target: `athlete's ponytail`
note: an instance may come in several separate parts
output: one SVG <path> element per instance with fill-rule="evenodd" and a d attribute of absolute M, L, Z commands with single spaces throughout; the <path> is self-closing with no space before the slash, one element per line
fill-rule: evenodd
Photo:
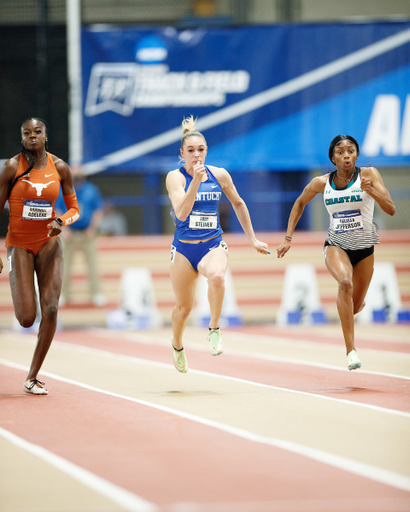
<path fill-rule="evenodd" d="M 13 188 L 17 182 L 20 178 L 26 175 L 33 169 L 35 162 L 35 161 L 34 157 L 30 151 L 25 148 L 23 144 L 22 144 L 20 152 L 24 154 L 28 158 L 29 166 L 24 172 L 19 175 L 15 177 L 9 188 L 8 194 L 8 198 L 9 197 Z"/>
<path fill-rule="evenodd" d="M 190 117 L 186 118 L 184 118 L 182 122 L 183 134 L 181 141 L 181 149 L 183 149 L 186 138 L 193 136 L 197 136 L 203 138 L 206 144 L 205 136 L 204 138 L 203 134 L 196 130 L 195 127 L 197 120 L 191 115 Z"/>

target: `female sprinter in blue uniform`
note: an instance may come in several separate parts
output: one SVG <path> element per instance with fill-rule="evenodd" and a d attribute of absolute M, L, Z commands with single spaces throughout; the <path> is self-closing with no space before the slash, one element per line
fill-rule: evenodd
<path fill-rule="evenodd" d="M 352 370 L 362 367 L 356 351 L 354 340 L 354 315 L 360 312 L 365 304 L 364 300 L 372 278 L 374 262 L 374 246 L 379 240 L 373 220 L 374 201 L 376 201 L 384 212 L 394 216 L 395 206 L 378 171 L 373 167 L 364 167 L 360 168 L 355 165 L 359 155 L 359 145 L 355 139 L 348 135 L 339 135 L 332 140 L 329 149 L 329 158 L 336 167 L 335 171 L 313 179 L 306 187 L 294 204 L 289 217 L 287 233 L 284 240 L 277 250 L 278 257 L 282 258 L 290 248 L 293 233 L 306 205 L 319 193 L 324 194 L 324 202 L 330 217 L 329 229 L 324 250 L 325 263 L 330 273 L 338 283 L 337 307 L 346 346 L 348 370 Z"/>
<path fill-rule="evenodd" d="M 211 313 L 208 338 L 211 354 L 215 356 L 223 353 L 223 344 L 219 327 L 219 323 L 225 291 L 225 275 L 228 258 L 228 247 L 222 239 L 218 205 L 223 191 L 227 196 L 250 243 L 259 252 L 265 255 L 269 253 L 267 244 L 256 239 L 246 204 L 239 195 L 228 172 L 224 169 L 205 165 L 207 146 L 204 136 L 195 129 L 195 121 L 192 116 L 182 122 L 183 132 L 180 153 L 185 165 L 168 173 L 166 181 L 167 190 L 172 204 L 171 215 L 176 226 L 176 231 L 171 250 L 171 280 L 176 301 L 172 316 L 173 336 L 172 340 L 174 365 L 179 372 L 184 373 L 189 370 L 183 346 L 182 337 L 189 316 L 194 304 L 198 272 L 208 278 L 208 297 Z"/>

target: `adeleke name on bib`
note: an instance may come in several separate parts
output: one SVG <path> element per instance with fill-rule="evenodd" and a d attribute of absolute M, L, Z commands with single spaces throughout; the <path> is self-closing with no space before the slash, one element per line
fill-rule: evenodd
<path fill-rule="evenodd" d="M 25 200 L 23 208 L 22 218 L 26 220 L 47 220 L 52 218 L 52 210 L 53 210 L 51 201 L 37 200 Z"/>

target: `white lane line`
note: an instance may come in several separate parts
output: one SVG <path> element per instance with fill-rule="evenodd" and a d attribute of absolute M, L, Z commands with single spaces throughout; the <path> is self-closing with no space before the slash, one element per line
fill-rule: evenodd
<path fill-rule="evenodd" d="M 321 368 L 344 372 L 348 371 L 346 367 L 337 366 L 303 360 L 294 359 L 253 352 L 243 352 L 231 349 L 225 349 L 226 354 L 249 358 L 260 359 L 276 362 Z M 164 338 L 154 337 L 149 336 L 138 333 L 121 332 L 121 338 L 133 342 L 149 345 L 170 346 L 170 341 Z M 257 338 L 258 342 L 272 345 L 275 341 L 297 343 L 303 346 L 318 348 L 323 348 L 323 344 L 318 344 L 314 342 L 284 338 L 271 337 L 263 335 L 256 335 L 252 334 L 252 337 Z M 369 371 L 361 369 L 359 373 L 364 374 L 410 380 L 410 376 L 406 376 L 373 371 Z M 119 334 L 119 331 L 107 331 L 103 329 L 90 329 L 88 332 L 93 336 L 102 337 L 113 340 L 113 333 Z M 189 349 L 204 352 L 208 352 L 208 347 L 203 346 L 191 343 Z M 244 341 L 249 341 L 249 336 L 244 334 L 231 331 L 224 331 L 224 333 L 238 338 L 242 334 Z M 382 351 L 392 356 L 410 357 L 410 355 L 394 352 L 388 352 Z M 363 350 L 380 354 L 380 351 L 371 349 L 361 349 Z M 326 347 L 335 348 L 335 345 L 327 344 Z"/>
<path fill-rule="evenodd" d="M 305 392 L 277 386 L 270 385 L 230 376 L 205 371 L 197 370 L 190 367 L 189 371 L 194 374 L 217 378 L 254 386 L 277 390 L 294 394 L 303 395 L 325 400 L 352 405 L 381 412 L 400 416 L 410 418 L 410 413 L 393 409 L 389 409 L 374 405 L 357 402 L 353 402 L 349 400 L 336 398 L 314 393 Z M 54 344 L 64 349 L 71 351 L 76 351 L 87 354 L 94 355 L 99 355 L 107 358 L 111 360 L 116 359 L 122 361 L 159 367 L 174 370 L 174 364 L 163 363 L 147 359 L 138 358 L 133 356 L 124 355 L 80 345 L 75 345 L 68 343 L 54 340 Z"/>
<path fill-rule="evenodd" d="M 230 434 L 255 443 L 262 444 L 285 450 L 351 473 L 399 489 L 410 492 L 410 478 L 401 474 L 356 461 L 320 450 L 289 441 L 264 436 L 235 427 L 201 417 L 188 413 L 142 400 L 101 389 L 48 372 L 41 371 L 42 375 L 95 392 L 136 403 L 145 406 L 180 417 L 207 426 L 218 429 Z M 13 368 L 27 371 L 29 367 L 0 359 L 0 363 Z"/>
<path fill-rule="evenodd" d="M 61 457 L 38 445 L 32 443 L 0 427 L 0 436 L 20 448 L 36 456 L 94 491 L 110 500 L 128 511 L 135 512 L 155 512 L 159 510 L 157 506 L 118 486 Z"/>
<path fill-rule="evenodd" d="M 379 412 L 391 414 L 403 417 L 410 418 L 410 413 L 398 410 L 386 408 L 369 404 L 342 399 L 319 394 L 306 392 L 298 390 L 265 384 L 236 377 L 193 369 L 194 368 L 190 367 L 190 373 L 231 381 L 254 386 L 261 387 L 294 394 L 302 395 L 349 405 L 372 410 Z M 72 343 L 54 340 L 53 345 L 69 351 L 92 355 L 96 355 L 107 358 L 111 360 L 115 359 L 119 361 L 130 362 L 137 364 L 149 365 L 174 371 L 174 366 L 170 364 L 116 353 L 81 345 L 71 344 Z M 261 359 L 260 355 L 247 354 L 237 353 L 237 355 Z M 293 360 L 274 358 L 275 361 L 299 364 Z M 0 358 L 0 364 L 9 365 L 10 362 Z M 338 367 L 314 364 L 326 368 L 333 369 Z M 42 371 L 41 373 L 45 375 L 48 373 Z M 265 358 L 271 359 L 270 355 Z"/>
<path fill-rule="evenodd" d="M 410 413 L 398 410 L 386 408 L 369 404 L 342 399 L 319 394 L 306 392 L 298 390 L 265 384 L 236 377 L 193 369 L 191 366 L 189 370 L 192 374 L 201 375 L 240 383 L 295 394 L 302 395 L 349 405 L 404 417 L 410 418 Z M 53 345 L 66 350 L 91 355 L 96 355 L 110 359 L 131 363 L 154 366 L 161 368 L 174 370 L 174 365 L 147 359 L 138 358 L 133 356 L 125 355 L 81 345 L 76 345 L 66 342 L 54 340 Z M 0 363 L 9 366 L 16 363 L 0 359 Z M 293 359 L 289 361 L 282 359 L 282 361 L 294 363 Z M 48 372 L 42 372 L 46 376 Z M 260 359 L 259 355 L 254 358 Z M 328 368 L 333 369 L 330 365 Z"/>
<path fill-rule="evenodd" d="M 313 347 L 320 348 L 324 346 L 336 348 L 339 346 L 334 344 L 317 342 L 300 338 L 304 334 L 297 334 L 298 339 L 265 335 L 259 335 L 251 333 L 246 333 L 224 330 L 224 334 L 238 338 L 244 341 L 249 341 L 249 337 L 257 338 L 258 342 L 272 345 L 274 342 L 291 343 L 300 346 Z M 373 352 L 371 353 L 385 354 L 402 358 L 410 359 L 410 354 L 405 352 L 401 352 L 367 348 L 361 348 L 360 351 Z M 344 344 L 343 340 L 341 340 L 341 344 Z"/>

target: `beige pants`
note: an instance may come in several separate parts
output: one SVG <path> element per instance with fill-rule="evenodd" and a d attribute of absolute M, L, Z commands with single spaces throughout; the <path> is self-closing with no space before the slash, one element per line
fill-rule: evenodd
<path fill-rule="evenodd" d="M 91 298 L 101 293 L 100 279 L 98 271 L 96 238 L 87 236 L 84 231 L 76 231 L 72 230 L 70 238 L 63 240 L 64 258 L 64 274 L 62 288 L 62 295 L 67 301 L 70 298 L 71 276 L 73 257 L 76 250 L 81 250 L 84 255 L 88 273 L 89 286 Z"/>

